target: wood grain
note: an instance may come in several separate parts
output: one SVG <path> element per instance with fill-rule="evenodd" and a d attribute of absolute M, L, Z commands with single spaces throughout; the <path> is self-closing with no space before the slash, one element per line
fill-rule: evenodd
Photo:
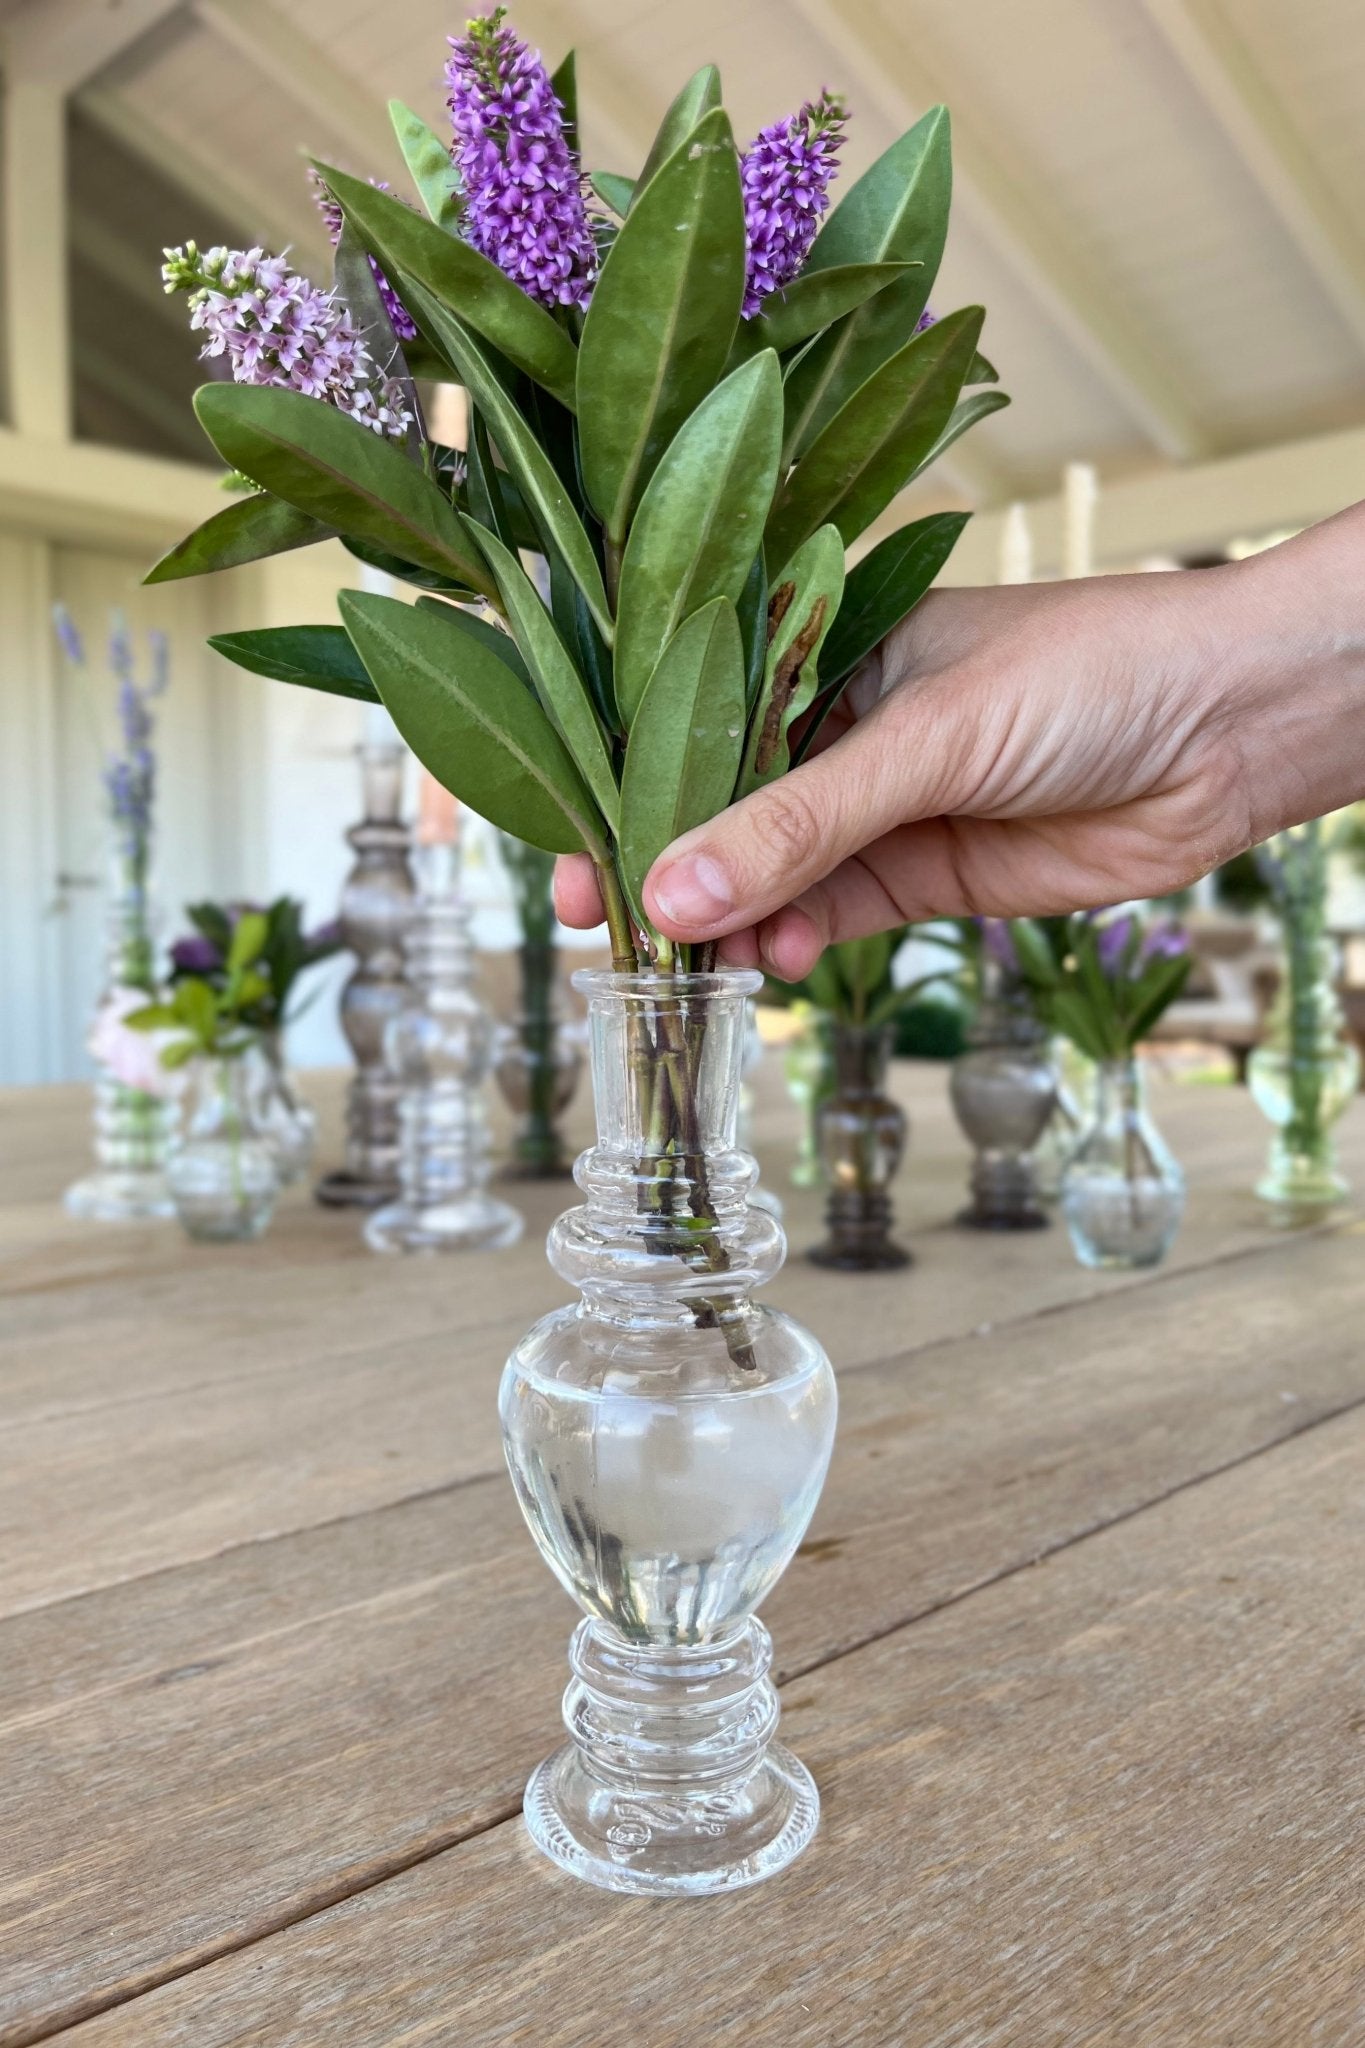
<path fill-rule="evenodd" d="M 618 1900 L 562 1878 L 535 1857 L 516 1822 L 499 1825 L 358 1896 L 63 2035 L 67 2048 L 385 2048 L 425 2043 L 681 2048 L 714 2041 L 805 2048 L 1013 2048 L 1013 2044 L 1270 2048 L 1355 2043 L 1365 2029 L 1365 1911 L 1359 1887 L 1361 1663 L 1353 1629 L 1365 1526 L 1365 1415 L 1329 1424 L 805 1677 L 787 1691 L 786 1730 L 823 1785 L 823 1830 L 802 1862 L 763 1891 L 689 1905 Z"/>
<path fill-rule="evenodd" d="M 305 1914 L 514 1811 L 528 1767 L 553 1742 L 572 1608 L 536 1559 L 501 1474 L 38 1610 L 0 1625 L 0 1780 L 10 1877 L 0 1891 L 8 1927 L 0 1946 L 0 2042 L 18 2042 Z M 836 1461 L 811 1538 L 767 1608 L 784 1674 L 807 1673 L 1267 1447 L 1365 1396 L 1365 1268 L 1358 1235 L 1311 1238 L 1147 1287 L 1140 1317 L 1123 1310 L 1130 1297 L 1089 1303 L 846 1373 Z"/>

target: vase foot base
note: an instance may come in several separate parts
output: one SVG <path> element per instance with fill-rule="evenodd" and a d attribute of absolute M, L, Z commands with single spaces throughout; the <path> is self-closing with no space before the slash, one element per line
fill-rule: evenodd
<path fill-rule="evenodd" d="M 315 1200 L 322 1206 L 335 1208 L 352 1207 L 375 1209 L 394 1201 L 398 1193 L 397 1181 L 371 1180 L 342 1170 L 329 1174 L 317 1183 L 314 1192 Z"/>
<path fill-rule="evenodd" d="M 983 1231 L 1002 1232 L 1034 1231 L 1051 1227 L 1052 1218 L 1042 1210 L 1028 1210 L 1015 1214 L 981 1214 L 971 1207 L 960 1212 L 955 1220 L 959 1226 Z"/>
<path fill-rule="evenodd" d="M 110 1170 L 92 1174 L 71 1186 L 62 1198 L 67 1215 L 80 1220 L 126 1223 L 173 1219 L 176 1213 L 165 1176 L 160 1171 Z"/>
<path fill-rule="evenodd" d="M 420 1209 L 398 1200 L 378 1210 L 365 1222 L 364 1239 L 370 1250 L 386 1253 L 429 1253 L 507 1249 L 522 1236 L 523 1217 L 509 1205 L 481 1193 Z"/>
<path fill-rule="evenodd" d="M 575 1744 L 568 1743 L 539 1766 L 528 1783 L 523 1811 L 530 1838 L 558 1867 L 587 1882 L 615 1892 L 655 1896 L 702 1896 L 749 1886 L 780 1873 L 806 1848 L 819 1822 L 819 1795 L 810 1773 L 783 1744 L 770 1743 L 761 1762 L 740 1787 L 717 1785 L 692 1791 L 610 1787 L 588 1772 Z"/>
<path fill-rule="evenodd" d="M 886 1271 L 902 1269 L 914 1263 L 912 1254 L 901 1246 L 889 1242 L 881 1246 L 857 1248 L 825 1242 L 812 1248 L 806 1254 L 808 1261 L 825 1269 L 848 1272 Z"/>

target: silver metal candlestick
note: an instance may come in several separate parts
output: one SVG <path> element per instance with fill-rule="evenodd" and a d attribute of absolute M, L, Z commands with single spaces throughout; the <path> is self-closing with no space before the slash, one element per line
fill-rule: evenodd
<path fill-rule="evenodd" d="M 416 890 L 410 861 L 411 831 L 400 817 L 405 749 L 398 743 L 366 743 L 359 748 L 365 815 L 346 835 L 357 856 L 343 889 L 339 913 L 344 939 L 358 962 L 342 993 L 339 1016 L 358 1068 L 348 1094 L 345 1167 L 320 1181 L 315 1196 L 324 1205 L 374 1208 L 397 1192 L 399 1160 L 398 1102 L 401 1088 L 384 1063 L 385 1028 L 408 1004 L 411 992 L 403 970 L 403 942 L 413 918 Z"/>
<path fill-rule="evenodd" d="M 371 1249 L 385 1253 L 507 1248 L 521 1236 L 522 1218 L 516 1210 L 487 1192 L 490 1168 L 484 1092 L 493 1057 L 496 1024 L 475 992 L 468 907 L 459 895 L 459 853 L 455 843 L 435 843 L 419 849 L 420 899 L 406 945 L 407 976 L 412 990 L 408 1005 L 385 1029 L 385 1054 L 394 1084 L 400 1091 L 400 1195 L 368 1219 L 364 1236 Z"/>

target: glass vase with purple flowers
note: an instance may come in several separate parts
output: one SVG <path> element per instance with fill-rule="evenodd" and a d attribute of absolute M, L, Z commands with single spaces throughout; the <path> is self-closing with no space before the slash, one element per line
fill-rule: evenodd
<path fill-rule="evenodd" d="M 96 1168 L 67 1190 L 63 1203 L 71 1216 L 100 1221 L 135 1221 L 169 1217 L 174 1212 L 165 1172 L 177 1125 L 173 1086 L 150 1054 L 145 1042 L 125 1029 L 125 1017 L 147 999 L 156 986 L 156 921 L 152 889 L 153 828 L 156 781 L 153 704 L 168 682 L 168 646 L 163 634 L 149 634 L 147 678 L 139 680 L 135 650 L 124 618 L 115 613 L 108 645 L 108 666 L 116 685 L 117 741 L 105 750 L 101 774 L 108 830 L 105 975 L 88 1043 L 96 1068 L 94 1117 Z M 91 697 L 84 640 L 69 612 L 59 604 L 54 613 L 57 635 L 69 668 Z"/>
<path fill-rule="evenodd" d="M 1093 1105 L 1062 1180 L 1062 1206 L 1076 1255 L 1083 1265 L 1099 1268 L 1140 1268 L 1162 1261 L 1179 1227 L 1185 1204 L 1185 1177 L 1149 1115 L 1137 1046 L 1184 987 L 1191 965 L 1187 935 L 1171 921 L 1148 923 L 1133 913 L 1108 918 L 1084 915 L 1070 920 L 1066 950 L 1061 954 L 1035 922 L 1018 919 L 1012 928 L 1016 953 L 1049 1022 L 1095 1063 Z"/>

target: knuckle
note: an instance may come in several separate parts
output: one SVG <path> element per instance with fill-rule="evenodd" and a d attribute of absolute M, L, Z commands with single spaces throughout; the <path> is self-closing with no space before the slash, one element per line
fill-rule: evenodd
<path fill-rule="evenodd" d="M 762 836 L 770 852 L 785 862 L 797 863 L 805 861 L 820 846 L 824 828 L 816 807 L 798 781 L 791 779 L 775 783 L 768 792 L 762 823 Z"/>

